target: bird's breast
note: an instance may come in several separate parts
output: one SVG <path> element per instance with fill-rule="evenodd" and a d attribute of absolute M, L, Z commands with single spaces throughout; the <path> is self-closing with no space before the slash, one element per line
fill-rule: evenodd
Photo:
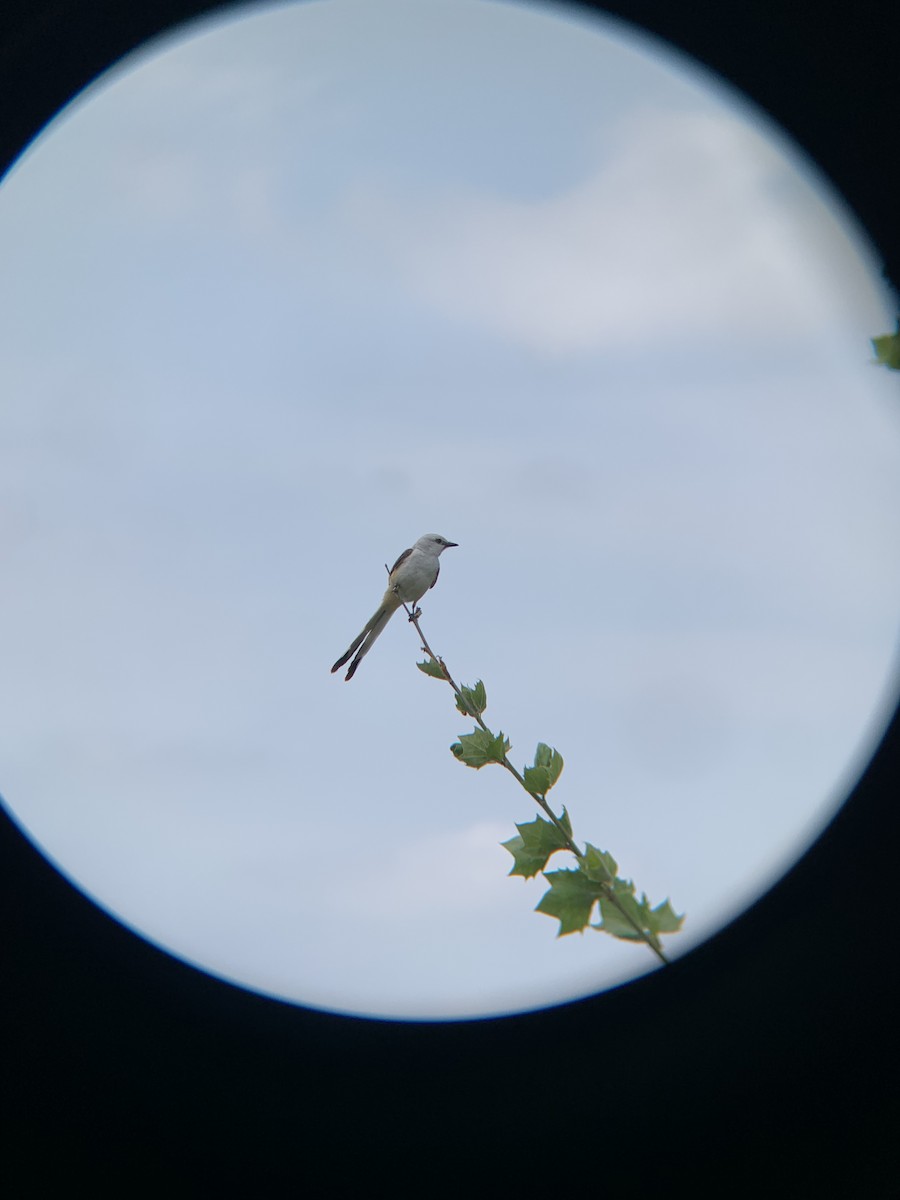
<path fill-rule="evenodd" d="M 437 560 L 422 556 L 417 559 L 414 554 L 402 564 L 402 568 L 397 572 L 396 587 L 399 598 L 407 603 L 419 600 L 431 586 L 435 579 L 437 568 Z"/>

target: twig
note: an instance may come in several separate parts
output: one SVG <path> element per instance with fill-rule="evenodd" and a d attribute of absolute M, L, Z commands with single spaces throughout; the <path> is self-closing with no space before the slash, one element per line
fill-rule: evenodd
<path fill-rule="evenodd" d="M 458 706 L 474 719 L 480 728 L 490 736 L 494 736 L 479 713 L 471 711 L 460 688 L 453 679 L 443 659 L 432 650 L 419 624 L 421 610 L 417 607 L 410 609 L 404 602 L 403 607 L 416 630 L 423 650 L 438 667 L 457 698 Z M 527 786 L 523 776 L 504 754 L 498 761 L 515 779 L 544 812 L 560 834 L 566 847 L 581 864 L 585 861 L 585 854 L 573 839 L 562 820 L 555 814 L 544 796 L 531 791 Z M 610 885 L 601 883 L 599 887 L 603 890 L 604 896 L 664 964 L 668 964 L 668 959 L 654 934 L 642 928 L 622 904 Z"/>

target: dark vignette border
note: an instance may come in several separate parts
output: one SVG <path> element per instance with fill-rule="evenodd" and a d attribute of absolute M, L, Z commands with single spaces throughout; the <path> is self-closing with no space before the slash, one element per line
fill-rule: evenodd
<path fill-rule="evenodd" d="M 51 1182 L 92 1182 L 96 1193 L 139 1194 L 150 1189 L 193 1195 L 247 1175 L 263 1196 L 288 1179 L 300 1186 L 387 1188 L 401 1195 L 451 1186 L 456 1178 L 473 1191 L 497 1179 L 526 1194 L 547 1182 L 599 1192 L 625 1182 L 632 1196 L 679 1183 L 715 1195 L 812 1193 L 888 1196 L 898 1187 L 898 985 L 890 927 L 900 832 L 900 718 L 897 714 L 847 805 L 796 868 L 735 924 L 668 970 L 594 999 L 510 1019 L 444 1025 L 367 1022 L 301 1010 L 212 980 L 141 941 L 92 905 L 55 872 L 0 811 L 0 931 L 3 967 L 3 1163 L 15 1195 L 46 1195 Z M 588 6 L 633 21 L 698 58 L 749 95 L 801 144 L 837 186 L 873 240 L 893 281 L 899 281 L 900 6 L 885 0 L 825 3 L 775 0 L 611 0 Z M 0 13 L 0 172 L 64 103 L 123 54 L 168 27 L 225 5 L 211 0 L 8 0 Z"/>

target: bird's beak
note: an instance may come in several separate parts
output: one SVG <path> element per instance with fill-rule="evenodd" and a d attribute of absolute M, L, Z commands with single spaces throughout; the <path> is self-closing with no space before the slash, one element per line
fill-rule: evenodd
<path fill-rule="evenodd" d="M 459 545 L 458 543 L 446 542 L 444 548 L 449 548 L 456 547 Z"/>

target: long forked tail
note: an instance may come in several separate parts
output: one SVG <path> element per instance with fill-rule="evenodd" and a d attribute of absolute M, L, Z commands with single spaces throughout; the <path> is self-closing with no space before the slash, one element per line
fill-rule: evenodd
<path fill-rule="evenodd" d="M 332 674 L 339 669 L 356 653 L 345 677 L 345 681 L 349 681 L 353 676 L 361 661 L 385 627 L 396 608 L 387 606 L 383 604 L 368 622 L 361 632 L 354 640 L 344 655 L 339 658 L 331 668 Z"/>

